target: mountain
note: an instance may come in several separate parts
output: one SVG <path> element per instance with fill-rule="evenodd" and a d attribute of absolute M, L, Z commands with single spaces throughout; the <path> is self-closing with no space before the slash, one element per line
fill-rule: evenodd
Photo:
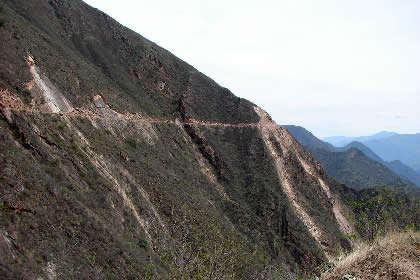
<path fill-rule="evenodd" d="M 336 151 L 336 148 L 332 145 L 319 139 L 312 134 L 311 132 L 300 126 L 290 125 L 284 125 L 282 126 L 287 128 L 287 129 L 299 143 L 309 150 L 322 149 L 328 151 Z"/>
<path fill-rule="evenodd" d="M 410 182 L 420 185 L 418 174 L 408 167 L 402 164 L 385 162 L 371 150 L 362 143 L 355 141 L 348 144 L 344 147 L 339 147 L 335 148 L 317 138 L 311 133 L 302 127 L 285 125 L 284 127 L 315 157 L 326 170 L 328 174 L 337 180 L 358 189 L 379 186 L 393 186 L 399 188 L 415 188 Z"/>
<path fill-rule="evenodd" d="M 172 54 L 118 23 L 107 15 L 77 0 L 22 0 L 1 2 L 0 51 L 0 279 L 286 279 L 287 275 L 310 274 L 323 264 L 351 249 L 355 226 L 351 223 L 352 211 L 340 193 L 353 191 L 328 176 L 324 170 L 300 144 L 285 129 L 278 126 L 263 109 L 235 95 Z"/>
<path fill-rule="evenodd" d="M 393 132 L 382 131 L 373 135 L 367 136 L 354 137 L 336 136 L 327 137 L 323 139 L 323 141 L 327 142 L 337 147 L 342 147 L 350 143 L 355 141 L 359 142 L 363 142 L 371 140 L 375 140 L 384 139 L 398 134 Z"/>
<path fill-rule="evenodd" d="M 361 151 L 355 148 L 351 148 L 343 152 L 330 152 L 318 149 L 311 152 L 312 154 L 326 170 L 329 175 L 341 182 L 358 189 L 364 188 L 386 186 L 390 186 L 398 188 L 414 187 L 413 185 L 400 177 L 387 167 L 381 163 L 370 159 Z"/>
<path fill-rule="evenodd" d="M 372 140 L 365 141 L 364 144 L 386 161 L 399 160 L 415 170 L 419 171 L 420 161 L 420 133 L 415 134 L 400 134 L 392 136 L 388 138 Z"/>
<path fill-rule="evenodd" d="M 380 132 L 370 136 L 353 137 L 335 136 L 324 138 L 323 140 L 339 148 L 338 150 L 344 150 L 349 147 L 354 146 L 354 142 L 361 142 L 364 146 L 357 144 L 361 150 L 367 147 L 374 153 L 386 162 L 398 160 L 413 170 L 408 173 L 412 174 L 412 171 L 419 173 L 420 169 L 420 133 L 414 134 L 399 134 L 392 132 Z M 373 158 L 371 153 L 367 151 L 369 157 L 375 160 L 379 160 L 377 157 Z M 396 168 L 394 171 L 398 172 L 402 168 Z M 390 167 L 397 166 L 391 164 Z M 416 180 L 411 176 L 411 180 Z"/>
<path fill-rule="evenodd" d="M 420 187 L 420 174 L 413 169 L 404 164 L 400 160 L 389 161 L 385 161 L 377 155 L 369 148 L 361 142 L 355 142 L 348 144 L 344 147 L 337 147 L 335 151 L 345 151 L 351 148 L 356 148 L 361 151 L 369 158 L 385 165 L 399 176 L 408 180 Z"/>
<path fill-rule="evenodd" d="M 395 172 L 395 173 L 404 178 L 405 178 L 414 183 L 418 186 L 420 186 L 420 173 L 415 171 L 411 168 L 407 166 L 400 161 L 399 160 L 396 160 L 392 161 L 383 163 L 389 168 Z"/>
<path fill-rule="evenodd" d="M 333 145 L 337 147 L 341 147 L 353 141 L 355 141 L 356 137 L 337 136 L 336 136 L 332 136 L 324 138 L 322 140 Z"/>
<path fill-rule="evenodd" d="M 366 146 L 362 143 L 357 141 L 354 141 L 350 143 L 343 147 L 339 147 L 335 148 L 335 151 L 339 152 L 343 152 L 348 150 L 352 148 L 355 148 L 361 151 L 365 155 L 369 158 L 375 161 L 382 163 L 384 162 L 382 159 Z"/>

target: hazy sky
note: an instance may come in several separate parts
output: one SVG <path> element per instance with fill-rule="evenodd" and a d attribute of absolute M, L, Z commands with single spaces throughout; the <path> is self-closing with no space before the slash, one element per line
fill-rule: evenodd
<path fill-rule="evenodd" d="M 251 1 L 241 0 L 180 0 L 176 1 L 152 0 L 145 1 L 113 0 L 84 0 L 89 4 L 105 12 L 124 25 L 170 51 L 239 96 L 250 100 L 269 112 L 277 124 L 293 124 L 305 127 L 319 137 L 338 135 L 354 136 L 371 134 L 383 130 L 405 133 L 420 133 L 420 1 L 416 0 L 268 0 Z"/>

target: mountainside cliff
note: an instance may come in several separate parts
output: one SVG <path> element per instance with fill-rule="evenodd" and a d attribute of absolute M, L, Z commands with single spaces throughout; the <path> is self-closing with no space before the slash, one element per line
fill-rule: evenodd
<path fill-rule="evenodd" d="M 239 98 L 170 53 L 122 26 L 105 14 L 77 0 L 60 1 L 56 0 L 3 1 L 1 15 L 5 22 L 0 28 L 0 214 L 0 275 L 2 279 L 276 279 L 293 273 L 314 271 L 319 265 L 352 247 L 347 237 L 355 231 L 348 219 L 352 214 L 337 195 L 345 187 L 329 178 L 322 168 L 286 130 L 280 127 L 260 108 L 246 100 Z"/>

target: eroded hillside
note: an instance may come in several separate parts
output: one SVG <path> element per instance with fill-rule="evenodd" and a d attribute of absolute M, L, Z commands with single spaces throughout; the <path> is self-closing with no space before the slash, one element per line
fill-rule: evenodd
<path fill-rule="evenodd" d="M 0 234 L 1 274 L 3 278 L 43 279 L 141 279 L 145 278 L 262 279 L 279 278 L 297 270 L 311 272 L 322 263 L 351 248 L 347 237 L 353 230 L 347 218 L 351 213 L 335 194 L 336 184 L 284 128 L 279 128 L 262 109 L 234 95 L 171 54 L 117 23 L 106 15 L 78 1 L 2 1 L 5 25 L 1 27 L 0 76 L 0 147 L 0 177 L 1 215 Z"/>

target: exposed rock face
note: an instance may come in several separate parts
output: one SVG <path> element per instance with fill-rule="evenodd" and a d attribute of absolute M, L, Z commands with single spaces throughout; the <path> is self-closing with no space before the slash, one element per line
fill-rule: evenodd
<path fill-rule="evenodd" d="M 27 89 L 31 91 L 32 95 L 36 101 L 36 103 L 40 105 L 41 110 L 54 113 L 64 112 L 68 112 L 72 110 L 71 106 L 63 94 L 51 82 L 47 77 L 41 77 L 39 68 L 35 64 L 33 58 L 28 54 L 27 60 L 29 67 L 30 73 L 32 74 L 33 80 L 27 83 Z"/>
<path fill-rule="evenodd" d="M 3 108 L 13 108 L 19 110 L 20 110 L 24 109 L 24 105 L 21 99 L 19 98 L 15 95 L 10 92 L 6 89 L 2 88 L 0 88 L 0 107 Z"/>
<path fill-rule="evenodd" d="M 139 278 L 178 278 L 199 274 L 206 278 L 269 279 L 298 267 L 305 271 L 313 271 L 317 266 L 351 246 L 345 235 L 353 230 L 339 198 L 334 195 L 335 183 L 285 129 L 279 128 L 263 110 L 231 93 L 174 56 L 138 35 L 126 29 L 104 14 L 78 1 L 6 1 L 7 23 L 1 32 L 0 63 L 12 66 L 8 69 L 0 68 L 0 103 L 2 115 L 0 121 L 0 178 L 2 253 L 0 272 L 7 278 L 84 278 L 88 279 Z M 16 232 L 15 248 L 7 250 L 6 232 Z M 18 257 L 20 262 L 6 261 Z"/>
<path fill-rule="evenodd" d="M 332 241 L 313 219 L 304 205 L 311 203 L 299 202 L 304 195 L 299 194 L 295 184 L 290 176 L 293 171 L 287 171 L 291 168 L 301 168 L 301 173 L 297 175 L 298 183 L 306 176 L 313 179 L 311 188 L 319 188 L 324 192 L 319 194 L 319 200 L 328 202 L 319 204 L 320 207 L 332 206 L 334 216 L 340 227 L 340 230 L 345 234 L 349 234 L 355 231 L 344 216 L 342 212 L 343 207 L 338 199 L 333 196 L 329 187 L 324 180 L 325 173 L 321 168 L 308 154 L 285 129 L 278 126 L 270 117 L 266 112 L 256 107 L 255 109 L 260 117 L 260 130 L 265 143 L 273 158 L 278 175 L 283 186 L 283 190 L 291 203 L 300 219 L 301 219 L 311 234 L 322 247 L 327 254 L 330 248 L 328 244 Z M 280 145 L 279 150 L 275 145 Z"/>

